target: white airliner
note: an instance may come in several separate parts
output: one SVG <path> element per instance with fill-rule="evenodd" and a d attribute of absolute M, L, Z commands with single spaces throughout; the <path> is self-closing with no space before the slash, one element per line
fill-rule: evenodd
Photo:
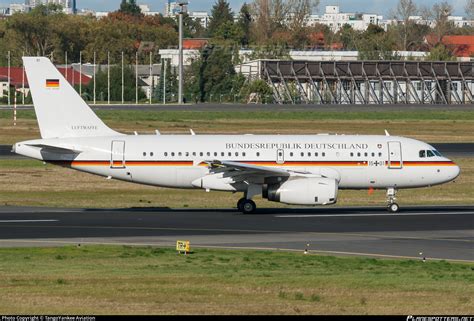
<path fill-rule="evenodd" d="M 408 138 L 385 135 L 193 135 L 161 135 L 125 135 L 112 130 L 101 121 L 46 57 L 24 57 L 23 59 L 42 138 L 17 143 L 12 147 L 16 153 L 36 159 L 107 177 L 135 183 L 174 188 L 242 192 L 244 197 L 238 200 L 237 208 L 244 213 L 253 213 L 257 208 L 252 198 L 258 194 L 271 201 L 297 205 L 326 205 L 336 203 L 339 189 L 387 189 L 388 211 L 396 213 L 399 209 L 395 196 L 398 189 L 425 187 L 453 181 L 460 174 L 460 168 L 429 145 L 423 142 Z"/>

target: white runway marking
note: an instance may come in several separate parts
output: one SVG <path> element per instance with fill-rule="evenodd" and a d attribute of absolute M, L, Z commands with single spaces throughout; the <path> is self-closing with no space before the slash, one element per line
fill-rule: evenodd
<path fill-rule="evenodd" d="M 299 214 L 291 215 L 275 215 L 275 217 L 282 218 L 308 218 L 329 217 L 359 217 L 382 216 L 390 217 L 405 216 L 409 216 L 432 215 L 474 215 L 474 212 L 430 212 L 432 213 L 426 212 L 421 212 L 419 213 L 399 213 L 395 214 L 379 213 L 357 214 L 309 214 L 297 215 Z"/>
<path fill-rule="evenodd" d="M 0 223 L 28 223 L 45 222 L 57 222 L 60 220 L 50 219 L 45 219 L 41 220 L 0 220 Z"/>

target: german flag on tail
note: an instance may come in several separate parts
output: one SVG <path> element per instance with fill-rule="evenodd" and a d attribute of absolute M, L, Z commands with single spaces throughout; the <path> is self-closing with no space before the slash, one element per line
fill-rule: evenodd
<path fill-rule="evenodd" d="M 46 79 L 46 88 L 59 88 L 60 84 L 59 79 Z"/>

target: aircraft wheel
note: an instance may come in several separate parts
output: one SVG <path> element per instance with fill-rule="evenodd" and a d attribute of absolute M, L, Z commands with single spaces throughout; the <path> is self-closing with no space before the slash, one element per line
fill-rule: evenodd
<path fill-rule="evenodd" d="M 256 209 L 256 205 L 255 202 L 249 199 L 245 199 L 242 204 L 242 210 L 243 214 L 249 214 L 254 213 Z"/>
<path fill-rule="evenodd" d="M 242 212 L 243 210 L 243 203 L 246 199 L 245 198 L 241 198 L 237 203 L 237 209 Z"/>
<path fill-rule="evenodd" d="M 398 212 L 399 210 L 399 205 L 396 203 L 391 203 L 393 204 L 389 204 L 388 209 L 389 212 L 394 213 Z"/>

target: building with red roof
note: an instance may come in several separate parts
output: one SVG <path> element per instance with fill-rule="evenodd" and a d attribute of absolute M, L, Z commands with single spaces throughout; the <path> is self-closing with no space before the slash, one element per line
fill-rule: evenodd
<path fill-rule="evenodd" d="M 23 86 L 28 89 L 28 81 L 22 67 L 10 67 L 10 74 L 7 67 L 0 67 L 0 77 L 8 78 L 10 75 L 10 84 L 16 88 L 22 88 Z M 92 79 L 70 67 L 67 68 L 63 67 L 59 67 L 58 69 L 61 74 L 66 78 L 68 82 L 75 86 L 80 84 L 82 81 L 82 85 L 86 86 L 90 81 Z"/>
<path fill-rule="evenodd" d="M 438 37 L 432 34 L 425 37 L 425 40 L 432 48 L 440 43 L 444 45 L 457 57 L 461 57 L 466 58 L 474 56 L 474 35 L 447 35 L 442 37 L 440 41 L 438 41 Z"/>
<path fill-rule="evenodd" d="M 25 95 L 29 94 L 29 88 L 27 76 L 24 72 L 23 67 L 11 67 L 9 72 L 8 67 L 0 67 L 0 98 L 3 98 L 4 91 L 8 91 L 8 83 L 10 79 L 10 87 L 13 87 L 17 90 L 22 90 L 22 88 L 25 88 Z M 81 82 L 83 86 L 87 86 L 91 80 L 91 78 L 70 67 L 58 67 L 59 72 L 66 78 L 68 82 L 74 86 L 78 86 Z"/>

